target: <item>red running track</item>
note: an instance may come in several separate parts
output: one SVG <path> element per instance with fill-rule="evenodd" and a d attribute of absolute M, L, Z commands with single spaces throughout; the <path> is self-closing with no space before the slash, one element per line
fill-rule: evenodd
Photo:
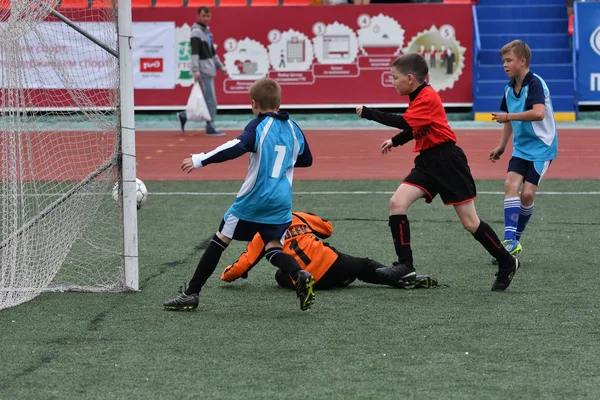
<path fill-rule="evenodd" d="M 314 157 L 313 167 L 295 170 L 295 179 L 314 180 L 333 180 L 402 179 L 412 169 L 414 156 L 411 144 L 396 148 L 389 155 L 382 155 L 379 150 L 381 143 L 396 133 L 392 130 L 306 130 L 305 134 Z M 214 164 L 187 174 L 180 171 L 181 161 L 191 153 L 209 151 L 228 140 L 235 138 L 241 131 L 229 131 L 226 137 L 206 137 L 202 133 L 182 135 L 179 131 L 136 131 L 137 175 L 141 180 L 243 180 L 246 174 L 248 160 L 247 156 L 221 164 Z M 600 179 L 600 129 L 561 129 L 559 133 L 559 155 L 550 168 L 545 178 L 576 179 Z M 512 149 L 510 145 L 502 159 L 494 164 L 488 160 L 488 154 L 498 143 L 501 134 L 499 130 L 456 130 L 459 145 L 467 155 L 475 179 L 503 179 Z"/>

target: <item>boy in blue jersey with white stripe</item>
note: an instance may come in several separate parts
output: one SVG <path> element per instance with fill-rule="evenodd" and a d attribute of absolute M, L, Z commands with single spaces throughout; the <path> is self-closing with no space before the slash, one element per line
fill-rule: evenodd
<path fill-rule="evenodd" d="M 164 308 L 170 310 L 195 310 L 198 306 L 198 296 L 202 288 L 215 269 L 224 250 L 232 240 L 251 241 L 257 232 L 265 243 L 264 256 L 269 262 L 291 276 L 295 283 L 301 309 L 306 310 L 314 304 L 313 276 L 301 268 L 293 256 L 283 253 L 282 246 L 287 229 L 292 221 L 292 187 L 294 167 L 309 167 L 312 163 L 312 156 L 304 135 L 298 125 L 290 119 L 287 113 L 278 111 L 281 101 L 281 88 L 274 79 L 263 78 L 256 81 L 250 88 L 252 109 L 256 118 L 247 125 L 240 136 L 207 153 L 194 154 L 183 160 L 181 170 L 189 172 L 207 165 L 235 159 L 250 151 L 248 174 L 232 206 L 227 210 L 217 232 L 213 237 L 201 258 L 187 288 L 182 288 L 179 296 L 164 303 Z"/>
<path fill-rule="evenodd" d="M 520 238 L 533 212 L 536 190 L 553 159 L 558 155 L 558 137 L 549 90 L 544 80 L 538 75 L 529 71 L 531 51 L 527 44 L 518 39 L 503 46 L 500 52 L 506 74 L 511 79 L 505 88 L 501 108 L 502 112 L 492 113 L 492 119 L 504 124 L 504 129 L 498 146 L 490 152 L 489 157 L 492 162 L 498 160 L 503 153 L 511 134 L 513 134 L 513 154 L 509 162 L 507 177 L 505 181 L 505 197 L 504 204 L 505 234 L 503 245 L 513 255 L 519 253 L 522 249 Z"/>

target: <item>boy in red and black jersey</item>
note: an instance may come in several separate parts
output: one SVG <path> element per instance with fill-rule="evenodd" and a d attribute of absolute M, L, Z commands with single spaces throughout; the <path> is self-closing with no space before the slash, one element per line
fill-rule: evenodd
<path fill-rule="evenodd" d="M 476 189 L 465 154 L 456 144 L 456 136 L 449 126 L 443 105 L 437 92 L 425 82 L 428 71 L 427 61 L 416 52 L 399 57 L 392 63 L 391 70 L 395 88 L 399 95 L 409 95 L 410 102 L 406 113 L 400 115 L 373 110 L 363 106 L 356 107 L 357 114 L 361 117 L 404 130 L 381 145 L 381 152 L 386 155 L 392 148 L 415 140 L 413 151 L 420 153 L 415 159 L 415 166 L 397 189 L 390 201 L 390 212 L 389 223 L 398 260 L 388 271 L 390 275 L 405 280 L 414 279 L 416 275 L 410 244 L 410 229 L 407 214 L 409 206 L 420 198 L 424 198 L 429 204 L 438 193 L 445 205 L 453 205 L 464 228 L 470 232 L 499 263 L 499 269 L 492 287 L 492 291 L 503 291 L 509 286 L 519 266 L 519 260 L 508 253 L 491 227 L 479 219 L 474 204 Z"/>

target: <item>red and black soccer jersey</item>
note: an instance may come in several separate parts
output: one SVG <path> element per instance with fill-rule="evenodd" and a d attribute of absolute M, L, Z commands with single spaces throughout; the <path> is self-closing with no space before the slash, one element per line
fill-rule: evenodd
<path fill-rule="evenodd" d="M 415 142 L 413 151 L 417 152 L 431 148 L 439 144 L 447 142 L 457 142 L 456 136 L 449 126 L 444 108 L 439 94 L 429 85 L 425 85 L 411 93 L 409 106 L 403 117 L 411 128 Z M 411 95 L 418 91 L 415 97 Z"/>
<path fill-rule="evenodd" d="M 439 95 L 432 87 L 425 83 L 409 95 L 410 102 L 407 111 L 402 115 L 373 110 L 363 106 L 362 117 L 393 127 L 405 130 L 393 138 L 394 146 L 402 145 L 415 138 L 414 152 L 419 152 L 447 142 L 456 143 L 456 136 L 449 126 L 444 108 Z"/>

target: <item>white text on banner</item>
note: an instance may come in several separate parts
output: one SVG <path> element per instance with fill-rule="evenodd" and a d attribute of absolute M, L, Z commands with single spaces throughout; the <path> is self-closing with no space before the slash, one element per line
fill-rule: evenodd
<path fill-rule="evenodd" d="M 108 89 L 116 86 L 114 80 L 119 78 L 114 72 L 117 67 L 117 60 L 113 56 L 67 25 L 61 22 L 44 22 L 20 38 L 19 45 L 23 55 L 22 59 L 14 60 L 5 55 L 0 54 L 0 63 L 18 63 L 23 77 L 22 88 L 31 89 Z M 116 41 L 116 29 L 114 24 L 102 22 L 79 22 L 77 25 L 104 43 L 115 46 Z M 0 31 L 4 28 L 9 25 L 1 24 Z M 14 33 L 1 32 L 6 35 Z"/>

